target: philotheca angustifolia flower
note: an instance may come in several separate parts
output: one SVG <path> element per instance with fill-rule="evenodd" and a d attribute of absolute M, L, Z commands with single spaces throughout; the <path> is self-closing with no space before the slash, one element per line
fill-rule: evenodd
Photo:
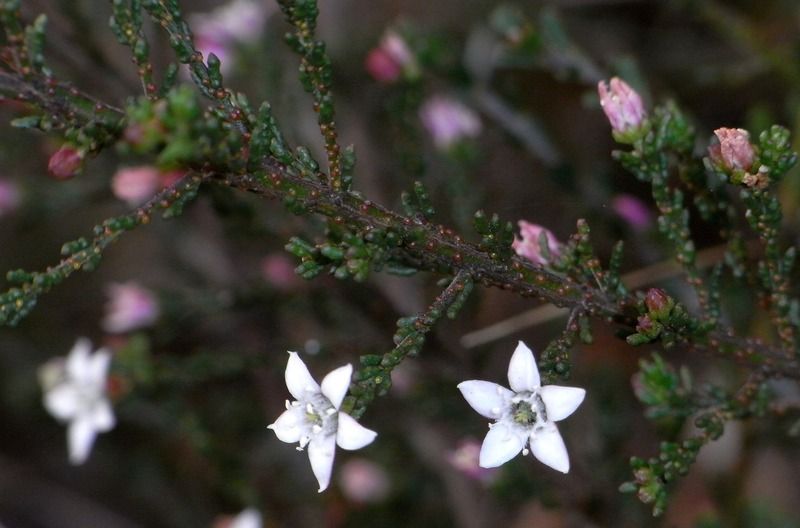
<path fill-rule="evenodd" d="M 569 471 L 570 465 L 566 447 L 555 423 L 571 415 L 582 402 L 585 396 L 585 389 L 552 385 L 541 386 L 540 376 L 532 351 L 520 341 L 509 363 L 508 378 L 511 390 L 492 382 L 479 380 L 464 381 L 457 386 L 469 404 L 482 416 L 495 420 L 485 438 L 479 456 L 479 466 L 487 468 L 496 467 L 508 461 L 521 452 L 525 455 L 530 451 L 541 462 L 565 474 Z"/>
<path fill-rule="evenodd" d="M 68 422 L 68 443 L 69 459 L 72 464 L 82 464 L 87 459 L 98 432 L 107 432 L 115 426 L 115 419 L 106 391 L 108 369 L 112 355 L 105 349 L 99 349 L 93 355 L 91 341 L 80 337 L 73 347 L 68 357 L 50 360 L 40 368 L 39 375 L 44 392 L 44 404 L 49 413 L 62 422 Z"/>
<path fill-rule="evenodd" d="M 274 423 L 268 426 L 281 441 L 289 443 L 299 442 L 298 450 L 302 451 L 307 447 L 312 470 L 319 483 L 319 492 L 324 491 L 329 485 L 334 459 L 336 445 L 346 450 L 357 450 L 371 443 L 378 434 L 362 426 L 353 418 L 339 409 L 348 390 L 352 374 L 352 366 L 348 364 L 334 370 L 324 377 L 321 384 L 317 384 L 309 372 L 305 364 L 296 352 L 290 352 L 285 373 L 286 386 L 296 401 L 286 401 L 286 411 L 282 413 Z"/>

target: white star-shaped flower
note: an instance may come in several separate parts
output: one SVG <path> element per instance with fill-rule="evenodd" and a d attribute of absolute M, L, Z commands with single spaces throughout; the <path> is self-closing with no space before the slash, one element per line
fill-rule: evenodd
<path fill-rule="evenodd" d="M 349 364 L 334 370 L 323 378 L 321 385 L 316 382 L 310 374 L 305 364 L 295 352 L 290 352 L 285 374 L 286 386 L 296 401 L 286 402 L 286 411 L 280 415 L 274 423 L 268 426 L 281 441 L 289 443 L 299 442 L 298 451 L 307 447 L 312 470 L 319 483 L 319 492 L 324 491 L 329 485 L 334 458 L 336 445 L 347 450 L 359 449 L 371 443 L 376 437 L 377 433 L 361 426 L 354 418 L 339 410 L 350 384 L 353 369 Z"/>
<path fill-rule="evenodd" d="M 115 426 L 115 419 L 111 406 L 106 396 L 106 377 L 112 355 L 105 349 L 101 349 L 92 354 L 92 345 L 88 339 L 79 338 L 67 358 L 54 358 L 40 368 L 40 378 L 44 393 L 44 405 L 49 413 L 62 422 L 68 422 L 68 443 L 69 459 L 72 464 L 82 464 L 87 459 L 96 436 L 98 432 L 107 432 Z"/>
<path fill-rule="evenodd" d="M 566 474 L 570 467 L 567 451 L 555 422 L 562 420 L 572 414 L 582 402 L 585 396 L 585 389 L 550 385 L 542 387 L 538 370 L 532 351 L 521 340 L 510 360 L 508 375 L 511 390 L 492 382 L 477 380 L 464 381 L 457 386 L 469 404 L 481 415 L 494 420 L 482 444 L 478 464 L 485 468 L 497 467 L 511 459 L 521 452 L 528 454 L 528 445 L 532 454 L 543 463 Z"/>

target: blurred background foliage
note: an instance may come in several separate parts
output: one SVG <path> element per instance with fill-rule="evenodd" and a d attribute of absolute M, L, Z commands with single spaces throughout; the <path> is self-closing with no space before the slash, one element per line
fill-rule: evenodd
<path fill-rule="evenodd" d="M 776 383 L 787 412 L 777 419 L 731 425 L 676 488 L 664 518 L 652 519 L 650 509 L 616 488 L 629 477 L 628 457 L 655 454 L 658 435 L 682 436 L 690 432 L 679 423 L 646 420 L 631 384 L 644 350 L 632 350 L 600 324 L 595 330 L 595 344 L 576 347 L 571 384 L 587 388 L 587 401 L 562 428 L 573 466 L 566 477 L 528 459 L 517 459 L 493 472 L 477 472 L 470 454 L 487 427 L 464 402 L 454 385 L 465 379 L 505 380 L 505 367 L 518 338 L 540 351 L 563 328 L 563 318 L 543 322 L 467 348 L 463 335 L 536 307 L 501 291 L 477 289 L 457 320 L 439 325 L 419 356 L 404 363 L 388 396 L 374 401 L 361 423 L 379 432 L 379 441 L 357 453 L 338 453 L 332 489 L 319 496 L 307 460 L 265 428 L 283 410 L 285 350 L 299 350 L 317 376 L 360 355 L 388 351 L 397 318 L 419 312 L 438 291 L 433 278 L 423 275 L 405 278 L 376 274 L 362 284 L 322 276 L 307 283 L 290 272 L 297 262 L 282 248 L 293 234 L 318 239 L 323 224 L 289 215 L 280 205 L 209 185 L 179 219 L 141 227 L 112 247 L 97 272 L 75 276 L 41 299 L 36 311 L 16 328 L 0 328 L 0 520 L 6 527 L 176 527 L 221 525 L 219 516 L 252 505 L 262 510 L 266 526 L 577 526 L 800 527 L 800 462 L 796 421 L 800 396 Z M 337 0 L 322 3 L 319 30 L 331 53 L 341 143 L 357 145 L 356 188 L 377 202 L 399 209 L 401 192 L 419 178 L 430 188 L 440 222 L 466 234 L 475 208 L 545 225 L 564 241 L 581 217 L 589 219 L 598 254 L 607 259 L 615 239 L 626 240 L 625 271 L 636 271 L 668 257 L 645 211 L 635 222 L 619 206 L 620 195 L 649 204 L 649 189 L 611 161 L 613 142 L 596 98 L 596 82 L 617 73 L 651 102 L 673 98 L 693 120 L 704 150 L 713 128 L 742 126 L 755 135 L 773 122 L 800 129 L 800 6 L 792 0 L 680 1 L 563 0 L 530 2 Z M 96 222 L 129 209 L 110 190 L 116 169 L 150 161 L 108 151 L 91 161 L 80 176 L 65 182 L 47 177 L 47 160 L 60 141 L 5 125 L 0 128 L 0 181 L 20 198 L 0 209 L 0 269 L 42 269 L 56 261 L 62 243 L 87 233 Z M 22 3 L 27 21 L 43 11 L 50 21 L 45 55 L 58 76 L 118 107 L 141 89 L 128 52 L 108 30 L 109 3 L 92 0 L 30 0 Z M 66 354 L 78 335 L 115 350 L 118 427 L 99 437 L 87 465 L 68 466 L 63 428 L 45 413 L 35 370 L 50 357 Z M 251 101 L 269 100 L 290 142 L 314 146 L 317 160 L 324 157 L 310 102 L 297 83 L 297 59 L 282 42 L 286 26 L 275 4 L 257 1 L 264 22 L 252 37 L 232 40 L 223 59 L 228 86 L 246 93 Z M 110 284 L 135 282 L 157 294 L 160 315 L 152 326 L 122 333 L 103 331 Z M 436 144 L 420 118 L 421 105 L 435 96 L 456 99 L 479 116 L 479 131 L 445 147 Z M 389 27 L 403 37 L 415 55 L 419 70 L 391 82 L 375 80 L 365 62 Z M 770 326 L 745 287 L 730 285 L 723 293 L 735 308 L 725 315 L 739 331 L 758 335 Z M 670 352 L 670 362 L 692 366 L 695 384 L 741 379 L 735 368 Z M 800 183 L 796 169 L 782 184 L 787 240 L 797 244 Z M 172 60 L 165 35 L 148 24 L 156 68 Z M 712 248 L 719 240 L 712 227 L 693 225 L 699 248 Z M 199 16 L 213 12 L 218 1 L 182 1 L 184 9 Z M 688 304 L 692 299 L 680 281 L 667 278 L 657 283 Z M 20 105 L 0 105 L 2 123 L 25 114 Z"/>

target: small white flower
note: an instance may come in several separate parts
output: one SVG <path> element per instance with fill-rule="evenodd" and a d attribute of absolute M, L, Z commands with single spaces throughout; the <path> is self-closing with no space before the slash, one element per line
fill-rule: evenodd
<path fill-rule="evenodd" d="M 353 418 L 339 409 L 351 383 L 352 368 L 349 364 L 334 370 L 324 377 L 320 386 L 311 376 L 305 364 L 295 352 L 290 352 L 285 374 L 286 386 L 296 401 L 286 402 L 286 411 L 280 415 L 276 421 L 268 427 L 274 431 L 279 440 L 289 443 L 299 442 L 298 450 L 302 450 L 307 446 L 312 470 L 319 483 L 319 492 L 323 491 L 329 486 L 336 445 L 347 450 L 359 449 L 371 443 L 378 434 L 362 426 Z"/>
<path fill-rule="evenodd" d="M 92 347 L 89 339 L 79 338 L 67 358 L 54 358 L 40 368 L 39 374 L 44 393 L 44 405 L 50 414 L 62 422 L 68 422 L 68 441 L 69 459 L 72 464 L 81 464 L 87 459 L 97 433 L 109 431 L 115 424 L 115 418 L 110 404 L 106 396 L 106 377 L 112 355 L 105 349 L 101 349 L 91 354 Z"/>
<path fill-rule="evenodd" d="M 482 444 L 478 464 L 485 468 L 497 467 L 511 459 L 521 452 L 527 454 L 529 444 L 531 453 L 544 464 L 564 473 L 568 473 L 570 465 L 567 451 L 555 422 L 562 420 L 572 414 L 582 402 L 585 396 L 585 389 L 550 385 L 542 387 L 537 366 L 532 352 L 521 340 L 510 360 L 508 375 L 511 390 L 492 382 L 477 380 L 471 380 L 460 383 L 458 387 L 469 404 L 481 415 L 494 420 Z"/>

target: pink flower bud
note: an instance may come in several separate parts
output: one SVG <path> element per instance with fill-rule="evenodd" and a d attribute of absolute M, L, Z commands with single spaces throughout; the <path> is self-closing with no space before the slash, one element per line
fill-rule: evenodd
<path fill-rule="evenodd" d="M 492 468 L 484 468 L 479 465 L 479 461 L 481 445 L 477 440 L 471 438 L 467 438 L 460 441 L 456 449 L 448 453 L 447 459 L 451 466 L 469 478 L 475 480 L 485 483 L 489 483 L 497 477 L 498 471 Z"/>
<path fill-rule="evenodd" d="M 381 40 L 379 46 L 370 51 L 365 62 L 365 67 L 369 74 L 379 82 L 388 83 L 394 82 L 400 77 L 401 73 L 414 74 L 418 71 L 414 57 L 402 36 L 391 30 L 385 33 Z"/>
<path fill-rule="evenodd" d="M 111 333 L 126 333 L 134 330 L 152 325 L 157 319 L 160 313 L 158 302 L 154 294 L 150 291 L 132 282 L 121 284 L 113 284 L 108 287 L 109 302 L 106 306 L 106 313 L 101 325 L 105 331 Z"/>
<path fill-rule="evenodd" d="M 541 251 L 540 239 L 543 233 L 546 240 L 551 257 L 556 257 L 560 255 L 561 249 L 561 245 L 550 230 L 538 225 L 530 223 L 524 220 L 519 220 L 518 224 L 520 228 L 521 239 L 515 238 L 512 246 L 517 255 L 525 258 L 537 264 L 546 264 L 547 260 Z"/>
<path fill-rule="evenodd" d="M 262 260 L 261 267 L 262 277 L 272 286 L 277 290 L 286 291 L 290 290 L 298 286 L 300 282 L 297 275 L 294 270 L 295 267 L 290 258 L 283 254 L 276 253 L 276 254 L 269 255 Z"/>
<path fill-rule="evenodd" d="M 72 146 L 68 145 L 64 145 L 49 158 L 48 169 L 55 178 L 61 180 L 66 180 L 76 175 L 82 167 L 83 163 L 83 154 Z"/>
<path fill-rule="evenodd" d="M 386 471 L 380 466 L 363 458 L 354 458 L 345 463 L 341 468 L 340 484 L 343 494 L 351 501 L 362 504 L 379 502 L 386 498 L 390 490 L 390 481 Z"/>
<path fill-rule="evenodd" d="M 638 316 L 637 322 L 636 331 L 642 334 L 647 334 L 651 332 L 655 329 L 655 325 L 651 318 L 648 315 Z"/>
<path fill-rule="evenodd" d="M 396 63 L 404 67 L 414 62 L 414 57 L 405 40 L 397 33 L 390 30 L 385 33 L 381 41 L 380 46 Z"/>
<path fill-rule="evenodd" d="M 383 83 L 392 83 L 398 79 L 402 71 L 401 65 L 394 61 L 386 51 L 380 48 L 374 48 L 368 54 L 365 61 L 365 68 L 370 75 L 377 81 Z"/>
<path fill-rule="evenodd" d="M 613 77 L 608 85 L 603 81 L 598 82 L 598 91 L 601 105 L 614 131 L 624 133 L 639 127 L 646 117 L 646 113 L 641 98 L 637 92 L 621 79 Z"/>
<path fill-rule="evenodd" d="M 420 117 L 424 126 L 432 137 L 435 145 L 441 149 L 447 149 L 464 138 L 477 136 L 481 130 L 481 123 L 477 115 L 470 109 L 459 102 L 449 98 L 439 96 L 435 96 L 426 101 L 420 110 Z"/>
<path fill-rule="evenodd" d="M 207 60 L 209 53 L 214 53 L 221 61 L 222 74 L 229 72 L 233 63 L 231 56 L 235 50 L 236 44 L 247 44 L 255 42 L 261 34 L 265 21 L 275 10 L 271 3 L 251 0 L 234 0 L 223 4 L 210 12 L 193 14 L 190 18 L 190 22 L 195 34 L 195 45 Z"/>
<path fill-rule="evenodd" d="M 649 208 L 639 199 L 633 195 L 625 194 L 621 194 L 614 197 L 612 203 L 612 208 L 617 215 L 621 218 L 635 231 L 642 231 L 648 229 L 652 224 L 652 220 L 653 216 Z"/>
<path fill-rule="evenodd" d="M 709 148 L 709 155 L 711 159 L 729 170 L 738 170 L 749 171 L 754 163 L 755 155 L 754 149 L 749 140 L 749 132 L 743 129 L 724 128 L 720 128 L 714 131 L 719 141 L 719 150 Z"/>
<path fill-rule="evenodd" d="M 650 313 L 660 319 L 669 315 L 669 313 L 674 305 L 673 299 L 663 290 L 659 288 L 651 288 L 646 292 L 645 305 Z"/>
<path fill-rule="evenodd" d="M 8 214 L 14 211 L 19 205 L 21 201 L 21 194 L 17 185 L 12 181 L 4 179 L 0 179 L 0 216 Z"/>
<path fill-rule="evenodd" d="M 140 166 L 136 167 L 127 167 L 119 169 L 113 176 L 111 184 L 113 194 L 119 199 L 124 201 L 131 206 L 137 206 L 143 204 L 157 192 L 161 185 L 161 174 L 157 168 L 150 166 Z"/>

